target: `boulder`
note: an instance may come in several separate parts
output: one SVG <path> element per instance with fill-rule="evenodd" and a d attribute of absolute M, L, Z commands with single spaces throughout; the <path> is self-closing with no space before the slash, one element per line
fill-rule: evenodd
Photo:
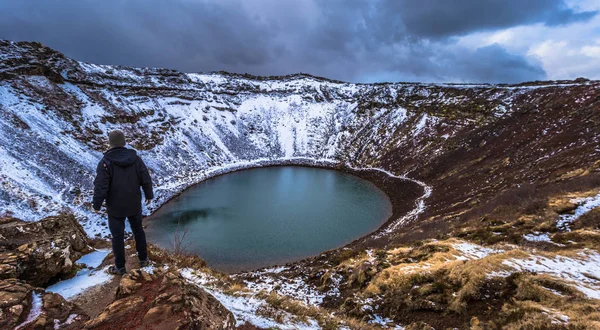
<path fill-rule="evenodd" d="M 221 305 L 219 301 L 196 285 L 189 283 L 175 270 L 166 271 L 154 268 L 152 272 L 137 269 L 123 276 L 116 291 L 116 300 L 105 308 L 97 317 L 87 322 L 85 326 L 86 329 L 175 329 L 235 329 L 235 320 L 231 312 Z"/>
<path fill-rule="evenodd" d="M 36 222 L 27 222 L 14 218 L 8 217 L 0 219 L 0 279 L 17 278 L 25 281 L 34 286 L 44 286 L 52 279 L 60 277 L 67 277 L 74 273 L 73 262 L 90 250 L 87 243 L 87 237 L 82 227 L 76 220 L 73 215 L 59 215 L 45 218 Z"/>
<path fill-rule="evenodd" d="M 6 280 L 0 280 L 0 329 L 12 329 L 18 327 L 21 329 L 81 329 L 83 325 L 89 318 L 80 308 L 73 304 L 68 302 L 58 294 L 50 293 L 46 292 L 42 289 L 33 287 L 28 284 L 16 279 L 8 279 Z"/>
<path fill-rule="evenodd" d="M 572 214 L 574 213 L 576 208 L 577 208 L 577 204 L 572 202 L 571 203 L 571 199 L 566 197 L 561 197 L 563 198 L 555 198 L 550 200 L 549 203 L 550 208 L 554 211 L 559 214 Z"/>

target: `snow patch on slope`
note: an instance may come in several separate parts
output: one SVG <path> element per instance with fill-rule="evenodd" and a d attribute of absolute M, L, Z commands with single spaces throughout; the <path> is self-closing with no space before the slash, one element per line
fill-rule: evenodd
<path fill-rule="evenodd" d="M 226 294 L 209 284 L 215 280 L 210 278 L 207 274 L 196 272 L 190 269 L 183 269 L 180 274 L 190 282 L 201 287 L 217 299 L 226 308 L 234 314 L 238 326 L 248 322 L 256 326 L 263 328 L 292 329 L 303 329 L 308 330 L 321 329 L 316 320 L 309 318 L 307 323 L 300 323 L 293 320 L 293 316 L 288 313 L 284 313 L 284 319 L 282 323 L 261 314 L 259 310 L 269 305 L 262 299 L 258 298 L 255 294 L 235 296 Z"/>
<path fill-rule="evenodd" d="M 571 200 L 571 202 L 575 203 L 580 205 L 575 209 L 574 214 L 565 214 L 561 215 L 557 221 L 557 228 L 567 231 L 570 231 L 569 224 L 573 222 L 583 215 L 595 208 L 600 207 L 600 193 L 596 195 L 596 196 Z"/>
<path fill-rule="evenodd" d="M 488 256 L 488 255 L 493 254 L 504 252 L 503 250 L 489 248 L 475 244 L 467 242 L 463 242 L 461 243 L 457 243 L 452 245 L 453 248 L 461 253 L 461 255 L 457 256 L 457 260 L 474 260 L 481 259 Z"/>
<path fill-rule="evenodd" d="M 503 265 L 507 266 L 512 270 L 508 271 L 503 271 L 491 274 L 490 276 L 507 276 L 513 272 L 531 272 L 547 274 L 567 281 L 572 284 L 589 298 L 596 299 L 600 299 L 600 280 L 595 276 L 600 273 L 600 255 L 596 252 L 587 249 L 578 253 L 576 257 L 558 255 L 549 257 L 547 256 L 533 254 L 527 258 L 512 258 L 502 261 Z"/>

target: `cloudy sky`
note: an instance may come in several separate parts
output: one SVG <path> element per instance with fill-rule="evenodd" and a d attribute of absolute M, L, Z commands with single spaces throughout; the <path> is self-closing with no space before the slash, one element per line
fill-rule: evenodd
<path fill-rule="evenodd" d="M 354 82 L 400 81 L 446 82 L 517 82 L 544 79 L 572 79 L 581 76 L 600 80 L 600 0 L 308 0 L 9 0 L 0 0 L 0 39 L 39 41 L 76 59 L 99 64 L 116 64 L 141 67 L 166 67 L 188 72 L 226 71 L 264 75 L 278 75 L 301 72 Z"/>

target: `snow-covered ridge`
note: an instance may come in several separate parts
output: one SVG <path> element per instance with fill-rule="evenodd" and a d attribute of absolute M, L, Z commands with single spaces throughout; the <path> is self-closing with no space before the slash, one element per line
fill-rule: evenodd
<path fill-rule="evenodd" d="M 304 159 L 363 168 L 380 168 L 383 157 L 390 152 L 400 153 L 399 158 L 430 160 L 457 132 L 477 125 L 476 119 L 495 120 L 516 110 L 515 100 L 534 89 L 544 87 L 520 86 L 408 84 L 351 84 L 305 75 L 263 78 L 221 73 L 184 73 L 163 69 L 143 69 L 89 64 L 72 60 L 40 44 L 0 41 L 0 166 L 0 213 L 9 213 L 26 220 L 36 220 L 63 210 L 75 212 L 90 235 L 105 234 L 102 220 L 88 210 L 95 168 L 106 146 L 107 132 L 117 128 L 125 131 L 131 145 L 138 150 L 151 170 L 155 181 L 157 198 L 149 209 L 154 209 L 191 184 L 227 171 L 261 164 Z M 454 109 L 458 116 L 451 119 L 430 109 Z M 418 165 L 408 162 L 403 168 L 393 168 L 394 173 L 408 173 Z M 417 210 L 406 216 L 413 220 L 424 207 L 424 196 L 420 201 Z M 476 101 L 478 112 L 471 113 L 471 103 Z"/>

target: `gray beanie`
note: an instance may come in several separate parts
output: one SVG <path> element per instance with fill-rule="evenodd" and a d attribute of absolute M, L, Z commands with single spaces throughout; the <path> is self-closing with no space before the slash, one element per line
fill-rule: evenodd
<path fill-rule="evenodd" d="M 120 147 L 124 147 L 126 143 L 124 133 L 120 130 L 114 130 L 109 133 L 109 144 L 111 148 Z"/>

